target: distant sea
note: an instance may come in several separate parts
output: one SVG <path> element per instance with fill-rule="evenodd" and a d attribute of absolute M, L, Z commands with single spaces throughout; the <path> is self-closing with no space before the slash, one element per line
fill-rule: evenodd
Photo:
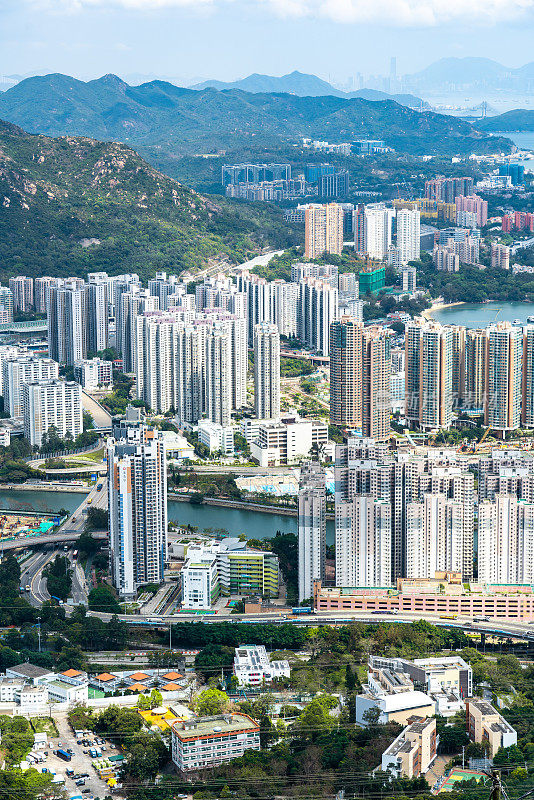
<path fill-rule="evenodd" d="M 534 172 L 534 131 L 520 131 L 518 132 L 495 132 L 495 135 L 500 135 L 508 138 L 512 140 L 516 146 L 523 150 L 532 150 L 532 156 L 518 160 L 517 163 L 523 164 L 526 172 Z"/>

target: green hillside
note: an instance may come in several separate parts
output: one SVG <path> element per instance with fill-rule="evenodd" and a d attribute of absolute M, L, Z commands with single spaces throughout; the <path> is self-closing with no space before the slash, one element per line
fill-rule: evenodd
<path fill-rule="evenodd" d="M 112 74 L 87 82 L 57 74 L 26 79 L 0 96 L 0 116 L 32 132 L 50 135 L 84 135 L 127 142 L 139 148 L 149 148 L 154 161 L 156 148 L 165 156 L 204 154 L 247 148 L 275 147 L 306 137 L 344 141 L 360 138 L 382 138 L 397 151 L 414 154 L 455 154 L 482 153 L 511 149 L 506 139 L 497 140 L 481 133 L 468 123 L 450 116 L 412 110 L 390 100 L 378 102 L 359 98 L 347 99 L 333 96 L 300 97 L 289 94 L 250 93 L 237 89 L 225 91 L 184 89 L 162 81 L 154 81 L 133 88 Z"/>
<path fill-rule="evenodd" d="M 497 116 L 487 117 L 480 121 L 479 127 L 486 131 L 530 131 L 534 130 L 534 111 L 523 109 L 516 109 Z"/>
<path fill-rule="evenodd" d="M 284 223 L 281 211 L 267 204 L 252 204 L 218 198 L 205 198 L 150 167 L 135 151 L 119 143 L 104 143 L 93 139 L 72 137 L 57 139 L 27 134 L 19 128 L 0 121 L 0 281 L 13 274 L 85 275 L 89 271 L 105 270 L 112 274 L 135 271 L 145 278 L 156 270 L 180 271 L 201 267 L 223 257 L 239 263 L 268 246 L 290 247 L 302 237 Z"/>

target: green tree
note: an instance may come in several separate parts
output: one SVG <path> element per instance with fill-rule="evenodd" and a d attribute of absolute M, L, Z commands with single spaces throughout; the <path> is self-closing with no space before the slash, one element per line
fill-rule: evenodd
<path fill-rule="evenodd" d="M 91 590 L 88 597 L 88 605 L 91 610 L 102 611 L 115 614 L 121 613 L 121 608 L 111 588 L 104 584 L 100 584 Z"/>
<path fill-rule="evenodd" d="M 228 707 L 228 696 L 225 692 L 215 689 L 210 688 L 199 693 L 194 699 L 194 708 L 196 713 L 200 716 L 208 716 L 220 714 Z"/>

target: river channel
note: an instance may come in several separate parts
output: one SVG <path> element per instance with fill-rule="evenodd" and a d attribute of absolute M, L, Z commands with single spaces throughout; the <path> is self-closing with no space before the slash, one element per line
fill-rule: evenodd
<path fill-rule="evenodd" d="M 275 514 L 268 514 L 255 511 L 223 508 L 179 502 L 171 499 L 168 503 L 168 513 L 169 521 L 197 526 L 200 531 L 208 529 L 214 530 L 225 529 L 231 535 L 237 536 L 243 534 L 251 538 L 266 539 L 273 538 L 278 530 L 284 533 L 297 533 L 297 518 Z M 56 513 L 63 508 L 71 512 L 75 510 L 84 498 L 81 493 L 14 490 L 15 491 L 0 491 L 0 510 L 35 511 L 50 513 Z M 334 544 L 334 521 L 327 521 L 327 544 Z"/>

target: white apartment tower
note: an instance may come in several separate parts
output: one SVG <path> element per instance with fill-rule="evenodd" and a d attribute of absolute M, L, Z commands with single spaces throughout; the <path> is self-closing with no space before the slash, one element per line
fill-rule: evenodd
<path fill-rule="evenodd" d="M 383 203 L 365 205 L 364 218 L 364 230 L 365 252 L 367 256 L 373 259 L 385 259 L 392 242 L 392 210 L 387 208 Z"/>
<path fill-rule="evenodd" d="M 57 379 L 59 375 L 59 367 L 58 363 L 49 358 L 38 358 L 31 355 L 22 355 L 2 362 L 2 382 L 4 402 L 4 409 L 11 417 L 22 418 L 22 388 L 24 384 L 42 380 Z"/>
<path fill-rule="evenodd" d="M 83 360 L 87 354 L 86 297 L 83 280 L 76 278 L 69 278 L 60 285 L 51 285 L 48 290 L 49 305 L 48 312 L 48 338 L 49 356 L 59 363 L 73 366 L 76 361 Z"/>
<path fill-rule="evenodd" d="M 534 504 L 510 495 L 498 494 L 493 502 L 482 502 L 479 506 L 478 547 L 478 573 L 479 581 L 494 584 L 534 584 Z"/>
<path fill-rule="evenodd" d="M 159 432 L 145 428 L 130 431 L 128 439 L 108 440 L 107 450 L 108 470 L 109 530 L 112 578 L 114 585 L 122 599 L 133 599 L 140 585 L 148 583 L 162 583 L 164 575 L 164 567 L 167 556 L 167 480 L 164 441 Z"/>
<path fill-rule="evenodd" d="M 420 213 L 419 209 L 411 209 L 403 208 L 396 211 L 397 243 L 401 265 L 404 265 L 411 261 L 418 259 L 420 255 Z"/>
<path fill-rule="evenodd" d="M 73 382 L 67 382 L 55 379 L 28 382 L 22 386 L 22 412 L 25 438 L 29 441 L 30 445 L 40 447 L 44 436 L 50 428 L 54 427 L 59 437 L 64 438 L 69 434 L 74 440 L 83 432 L 82 394 L 80 385 Z"/>
<path fill-rule="evenodd" d="M 298 567 L 299 603 L 313 597 L 313 585 L 315 579 L 324 580 L 325 574 L 326 548 L 326 489 L 324 469 L 317 463 L 306 463 L 301 469 L 298 502 Z"/>
<path fill-rule="evenodd" d="M 85 286 L 86 298 L 87 332 L 87 349 L 94 354 L 105 350 L 109 345 L 108 322 L 109 313 L 108 306 L 108 291 L 107 276 L 102 277 L 100 273 L 96 273 L 90 277 L 89 283 Z"/>
<path fill-rule="evenodd" d="M 523 343 L 523 374 L 522 397 L 522 425 L 525 427 L 534 427 L 534 325 L 529 325 L 524 328 Z"/>
<path fill-rule="evenodd" d="M 263 323 L 256 326 L 254 340 L 254 399 L 255 417 L 259 419 L 278 419 L 280 415 L 280 337 L 277 326 L 269 323 Z"/>
<path fill-rule="evenodd" d="M 15 311 L 27 312 L 33 308 L 34 304 L 34 283 L 32 277 L 20 276 L 9 278 L 9 287 L 13 296 L 13 307 Z"/>
<path fill-rule="evenodd" d="M 315 278 L 307 278 L 300 281 L 299 288 L 298 323 L 298 337 L 307 347 L 321 355 L 329 356 L 329 344 L 330 326 L 333 321 L 337 319 L 338 311 L 338 290 L 326 282 Z"/>
<path fill-rule="evenodd" d="M 392 530 L 391 506 L 388 501 L 374 498 L 370 495 L 354 495 L 349 501 L 336 502 L 336 586 L 391 586 Z"/>
<path fill-rule="evenodd" d="M 5 324 L 13 322 L 13 294 L 9 288 L 0 286 L 0 324 Z"/>
<path fill-rule="evenodd" d="M 472 519 L 466 519 L 468 511 L 464 503 L 446 498 L 443 493 L 424 494 L 423 502 L 417 503 L 408 503 L 406 507 L 406 578 L 434 578 L 436 571 L 448 571 L 463 572 L 464 539 L 471 531 Z"/>

